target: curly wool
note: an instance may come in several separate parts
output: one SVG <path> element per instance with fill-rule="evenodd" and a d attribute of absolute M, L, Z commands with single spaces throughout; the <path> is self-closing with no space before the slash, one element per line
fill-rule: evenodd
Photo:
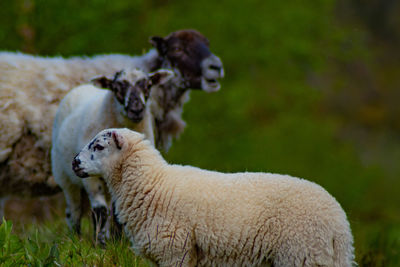
<path fill-rule="evenodd" d="M 0 128 L 3 132 L 0 136 L 0 198 L 10 195 L 15 195 L 25 197 L 34 196 L 51 195 L 61 191 L 51 175 L 50 155 L 52 126 L 59 102 L 73 87 L 86 82 L 98 74 L 111 75 L 124 68 L 129 69 L 136 67 L 144 69 L 150 68 L 149 64 L 157 55 L 156 50 L 152 50 L 143 57 L 134 57 L 122 55 L 102 55 L 91 58 L 75 57 L 67 59 L 60 57 L 49 58 L 34 56 L 18 53 L 4 52 L 0 53 Z"/>
<path fill-rule="evenodd" d="M 191 166 L 169 165 L 153 147 L 138 134 L 127 130 L 116 130 L 117 134 L 122 136 L 125 148 L 114 152 L 103 165 L 104 178 L 115 202 L 119 218 L 132 242 L 135 252 L 162 266 L 257 266 L 269 264 L 276 266 L 351 266 L 353 259 L 353 238 L 345 213 L 337 201 L 322 187 L 309 181 L 284 175 L 267 173 L 237 173 L 227 174 L 199 169 Z"/>

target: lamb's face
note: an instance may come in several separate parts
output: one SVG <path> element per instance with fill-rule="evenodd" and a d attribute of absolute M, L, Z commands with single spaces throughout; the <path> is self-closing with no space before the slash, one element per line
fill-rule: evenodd
<path fill-rule="evenodd" d="M 78 177 L 84 178 L 89 177 L 104 176 L 104 169 L 108 164 L 111 161 L 120 153 L 122 141 L 117 139 L 119 138 L 114 134 L 112 129 L 108 129 L 102 131 L 95 136 L 76 156 L 72 162 L 72 168 L 75 173 Z"/>
<path fill-rule="evenodd" d="M 141 121 L 144 117 L 145 113 L 146 102 L 149 96 L 150 87 L 149 83 L 147 79 L 141 79 L 133 85 L 129 84 L 129 85 L 125 87 L 125 96 L 123 104 L 119 98 L 119 102 L 124 106 L 125 115 L 132 121 L 137 123 Z"/>
<path fill-rule="evenodd" d="M 164 38 L 158 37 L 156 36 L 151 38 L 151 42 L 155 47 L 162 58 L 165 60 L 163 67 L 172 67 L 177 74 L 177 77 L 183 81 L 182 87 L 184 88 L 201 89 L 205 91 L 210 92 L 219 90 L 220 84 L 216 79 L 223 78 L 224 72 L 222 62 L 219 58 L 210 52 L 209 45 L 209 41 L 201 34 L 194 30 L 183 30 L 174 32 Z"/>
<path fill-rule="evenodd" d="M 172 71 L 164 70 L 160 70 L 154 73 L 149 74 L 136 70 L 128 73 L 121 71 L 116 73 L 113 78 L 101 77 L 93 79 L 92 83 L 97 86 L 103 88 L 113 91 L 117 100 L 121 106 L 121 111 L 124 116 L 136 123 L 142 121 L 145 115 L 146 105 L 152 87 L 162 84 L 169 80 L 173 75 Z"/>

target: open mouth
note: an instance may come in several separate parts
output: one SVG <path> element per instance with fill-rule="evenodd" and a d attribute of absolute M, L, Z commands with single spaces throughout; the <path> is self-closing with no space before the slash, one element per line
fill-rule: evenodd
<path fill-rule="evenodd" d="M 77 176 L 81 178 L 86 178 L 90 176 L 81 168 L 77 167 L 76 167 L 74 165 L 73 170 Z"/>
<path fill-rule="evenodd" d="M 214 92 L 219 90 L 220 88 L 220 84 L 217 79 L 212 79 L 202 78 L 202 89 L 207 92 Z"/>
<path fill-rule="evenodd" d="M 79 169 L 75 171 L 75 173 L 78 177 L 82 178 L 86 178 L 90 176 L 89 175 L 81 169 Z"/>
<path fill-rule="evenodd" d="M 143 120 L 143 116 L 144 118 L 143 114 L 138 114 L 135 112 L 129 112 L 128 110 L 128 114 L 127 114 L 129 119 L 133 122 L 136 123 L 138 123 Z"/>

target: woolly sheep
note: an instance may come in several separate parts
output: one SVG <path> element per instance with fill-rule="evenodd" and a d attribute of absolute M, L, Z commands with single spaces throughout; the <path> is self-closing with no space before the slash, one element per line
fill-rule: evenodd
<path fill-rule="evenodd" d="M 204 170 L 189 166 L 169 165 L 141 134 L 125 129 L 108 129 L 100 132 L 75 158 L 72 164 L 74 172 L 81 178 L 89 176 L 100 176 L 104 178 L 116 206 L 117 215 L 132 243 L 134 251 L 161 266 L 258 266 L 270 264 L 274 266 L 351 266 L 353 259 L 353 240 L 349 224 L 344 211 L 335 199 L 319 185 L 305 180 L 284 175 L 265 173 L 234 173 L 228 174 Z M 96 144 L 105 148 L 101 151 L 93 149 Z"/>
<path fill-rule="evenodd" d="M 51 156 L 53 174 L 55 180 L 63 190 L 67 205 L 66 210 L 67 222 L 70 228 L 80 234 L 80 221 L 82 213 L 80 190 L 84 189 L 88 196 L 93 213 L 95 240 L 105 244 L 107 213 L 106 189 L 103 181 L 96 177 L 82 181 L 71 170 L 70 163 L 73 158 L 96 133 L 103 129 L 111 127 L 127 127 L 145 134 L 148 140 L 154 145 L 153 124 L 153 119 L 149 109 L 147 100 L 151 89 L 168 81 L 174 74 L 168 70 L 160 70 L 148 75 L 141 71 L 135 70 L 128 73 L 124 72 L 117 72 L 114 78 L 99 77 L 92 81 L 96 86 L 88 84 L 79 86 L 68 93 L 61 102 L 55 117 L 53 129 Z M 94 149 L 101 149 L 96 145 Z"/>
<path fill-rule="evenodd" d="M 158 147 L 166 149 L 170 147 L 172 138 L 177 137 L 183 130 L 185 124 L 181 117 L 182 107 L 188 98 L 188 88 L 201 89 L 207 92 L 217 91 L 220 87 L 217 79 L 223 76 L 223 70 L 221 60 L 209 51 L 207 39 L 195 30 L 182 30 L 172 33 L 165 38 L 157 37 L 151 38 L 151 43 L 156 47 L 144 55 L 134 57 L 126 55 L 111 54 L 91 57 L 74 57 L 66 59 L 61 57 L 48 58 L 17 53 L 5 52 L 0 52 L 0 128 L 3 132 L 0 136 L 0 201 L 9 195 L 13 195 L 22 197 L 50 195 L 61 191 L 51 176 L 50 152 L 51 146 L 51 128 L 58 105 L 62 98 L 73 88 L 83 83 L 87 83 L 92 77 L 100 75 L 109 76 L 120 70 L 138 68 L 146 72 L 151 72 L 163 68 L 169 68 L 174 70 L 176 77 L 153 93 L 152 110 L 155 117 L 155 131 Z"/>

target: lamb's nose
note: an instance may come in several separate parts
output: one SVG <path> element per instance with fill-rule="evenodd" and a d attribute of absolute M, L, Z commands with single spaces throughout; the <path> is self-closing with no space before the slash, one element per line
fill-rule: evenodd
<path fill-rule="evenodd" d="M 73 169 L 75 169 L 79 168 L 79 164 L 81 163 L 80 159 L 79 159 L 75 157 L 73 161 L 72 160 L 72 165 Z"/>

